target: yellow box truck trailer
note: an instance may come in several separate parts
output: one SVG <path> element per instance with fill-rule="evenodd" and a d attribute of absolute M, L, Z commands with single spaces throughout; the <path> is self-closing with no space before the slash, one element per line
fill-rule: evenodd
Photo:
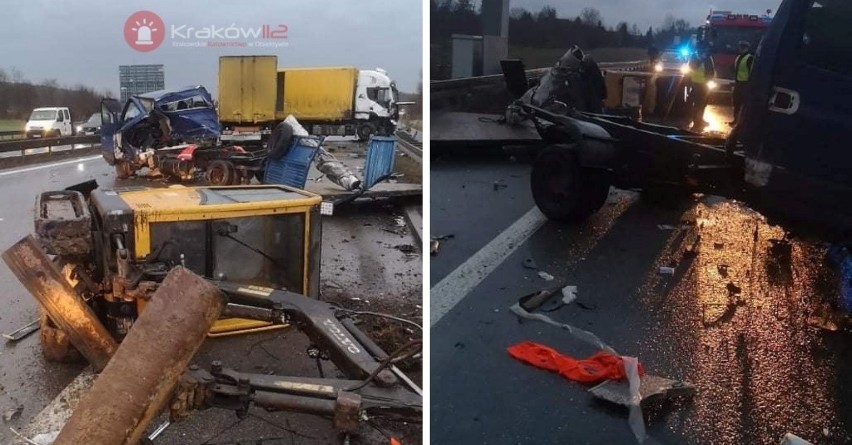
<path fill-rule="evenodd" d="M 392 134 L 395 130 L 398 118 L 398 92 L 395 84 L 383 70 L 362 70 L 352 67 L 277 68 L 277 58 L 273 56 L 221 56 L 219 68 L 219 115 L 223 130 L 222 139 L 233 141 L 264 141 L 274 125 L 292 114 L 312 135 L 356 135 L 365 141 L 373 134 Z"/>

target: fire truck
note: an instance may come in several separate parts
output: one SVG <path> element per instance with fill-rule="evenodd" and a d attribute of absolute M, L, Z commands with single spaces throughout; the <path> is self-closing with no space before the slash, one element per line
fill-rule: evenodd
<path fill-rule="evenodd" d="M 705 25 L 700 28 L 697 36 L 699 43 L 707 45 L 714 61 L 717 77 L 717 83 L 722 91 L 730 91 L 734 78 L 734 63 L 739 51 L 739 42 L 744 41 L 750 42 L 751 51 L 756 51 L 757 47 L 771 23 L 772 19 L 769 9 L 765 15 L 740 14 L 729 11 L 717 11 L 711 10 L 707 17 Z"/>

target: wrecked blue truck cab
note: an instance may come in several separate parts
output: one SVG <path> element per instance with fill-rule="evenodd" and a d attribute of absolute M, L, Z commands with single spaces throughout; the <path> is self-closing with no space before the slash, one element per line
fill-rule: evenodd
<path fill-rule="evenodd" d="M 164 90 L 131 96 L 123 106 L 116 99 L 103 99 L 101 108 L 102 126 L 101 141 L 103 158 L 111 165 L 115 166 L 118 177 L 126 177 L 142 167 L 153 167 L 153 154 L 161 148 L 178 146 L 184 144 L 195 144 L 199 146 L 212 146 L 217 143 L 221 130 L 212 98 L 207 90 L 201 85 L 174 90 Z"/>

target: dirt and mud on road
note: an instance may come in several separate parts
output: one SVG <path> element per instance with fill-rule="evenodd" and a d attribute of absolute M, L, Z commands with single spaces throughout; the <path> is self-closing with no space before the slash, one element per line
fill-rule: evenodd
<path fill-rule="evenodd" d="M 323 219 L 321 299 L 354 311 L 390 314 L 423 326 L 422 291 L 422 253 L 408 213 L 422 213 L 419 192 L 408 197 L 364 199 L 336 208 L 334 214 Z M 231 444 L 247 442 L 269 444 L 316 444 L 339 443 L 343 438 L 332 429 L 331 419 L 303 414 L 267 412 L 254 407 L 244 419 L 238 419 L 233 411 L 214 409 L 194 412 L 187 421 L 171 425 L 155 440 L 154 444 Z M 207 369 L 213 360 L 220 360 L 224 366 L 244 372 L 290 376 L 341 378 L 344 374 L 329 360 L 316 360 L 309 356 L 310 340 L 293 326 L 284 329 L 252 335 L 207 339 L 191 363 Z M 15 438 L 9 427 L 25 431 L 29 423 L 84 367 L 80 364 L 47 363 L 41 355 L 37 335 L 32 335 L 15 344 L 7 343 L 0 353 L 0 408 L 11 413 L 0 430 L 0 443 L 12 443 Z M 0 184 L 3 188 L 0 222 L 6 229 L 0 240 L 0 249 L 5 249 L 32 230 L 32 205 L 38 192 L 59 189 L 90 179 L 96 179 L 102 187 L 139 186 L 165 187 L 175 183 L 161 179 L 134 178 L 117 182 L 112 168 L 100 159 L 86 159 L 0 172 Z M 5 266 L 0 266 L 1 300 L 7 309 L 0 319 L 2 332 L 10 332 L 38 317 L 36 304 Z M 355 323 L 388 353 L 411 340 L 422 338 L 422 331 L 413 325 L 366 314 L 352 314 Z M 373 419 L 363 423 L 351 444 L 387 443 L 391 436 L 405 444 L 419 444 L 422 440 L 422 425 L 381 419 Z M 364 145 L 342 140 L 333 142 L 346 159 L 363 160 Z M 422 384 L 422 355 L 398 364 L 417 385 Z M 393 181 L 406 186 L 419 186 L 419 177 L 406 174 Z M 161 423 L 162 417 L 151 424 L 151 430 Z M 320 174 L 314 170 L 308 178 L 316 178 Z"/>

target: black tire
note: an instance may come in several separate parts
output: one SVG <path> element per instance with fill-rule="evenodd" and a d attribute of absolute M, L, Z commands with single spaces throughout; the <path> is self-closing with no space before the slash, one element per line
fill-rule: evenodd
<path fill-rule="evenodd" d="M 287 123 L 282 121 L 274 128 L 269 137 L 267 144 L 267 152 L 269 157 L 276 160 L 286 155 L 289 151 L 293 142 L 293 127 Z"/>
<path fill-rule="evenodd" d="M 610 184 L 604 173 L 595 169 L 585 168 L 580 165 L 573 150 L 574 145 L 553 145 L 543 150 L 533 163 L 531 174 L 531 187 L 536 206 L 551 220 L 561 222 L 576 222 L 584 220 L 602 207 L 608 198 Z"/>
<path fill-rule="evenodd" d="M 132 168 L 129 162 L 122 160 L 116 160 L 114 165 L 117 179 L 125 179 L 129 178 L 132 174 Z"/>
<path fill-rule="evenodd" d="M 216 160 L 211 162 L 207 169 L 207 180 L 210 185 L 219 186 L 225 186 L 233 184 L 235 174 L 234 167 L 230 162 L 221 160 Z"/>
<path fill-rule="evenodd" d="M 82 354 L 71 344 L 67 335 L 55 325 L 44 310 L 40 308 L 39 325 L 40 327 L 39 332 L 40 342 L 43 354 L 48 361 L 62 363 L 68 363 L 81 362 L 83 358 Z"/>
<path fill-rule="evenodd" d="M 368 122 L 369 123 L 364 123 L 359 126 L 356 131 L 357 136 L 359 140 L 364 142 L 368 142 L 371 136 L 376 133 L 376 128 L 373 124 Z"/>

